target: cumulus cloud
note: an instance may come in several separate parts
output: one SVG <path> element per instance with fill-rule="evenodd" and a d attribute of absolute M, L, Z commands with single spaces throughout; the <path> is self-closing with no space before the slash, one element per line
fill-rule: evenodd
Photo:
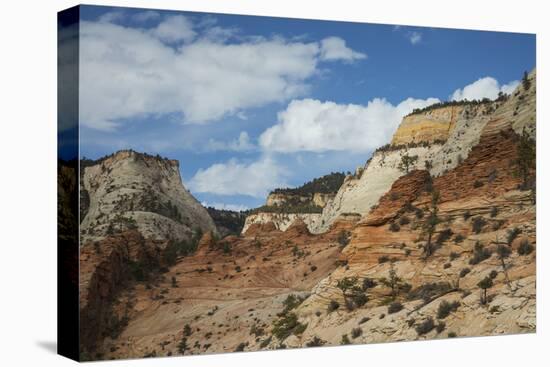
<path fill-rule="evenodd" d="M 418 44 L 422 39 L 422 34 L 419 32 L 415 31 L 408 33 L 408 37 L 411 44 L 414 45 Z"/>
<path fill-rule="evenodd" d="M 311 151 L 316 152 L 331 151 L 354 151 L 359 152 L 372 150 L 388 142 L 399 124 L 402 118 L 416 108 L 421 108 L 440 101 L 435 98 L 429 98 L 425 100 L 409 98 L 394 106 L 385 99 L 375 98 L 366 105 L 344 104 L 339 104 L 311 99 L 293 100 L 286 109 L 278 114 L 278 123 L 265 131 L 259 138 L 259 143 L 262 148 L 269 151 L 282 152 Z"/>
<path fill-rule="evenodd" d="M 205 123 L 273 102 L 282 102 L 305 95 L 309 89 L 309 79 L 318 72 L 318 63 L 327 60 L 357 60 L 361 55 L 344 46 L 325 46 L 322 54 L 322 43 L 290 41 L 279 37 L 270 39 L 249 37 L 230 43 L 224 42 L 235 30 L 201 26 L 194 27 L 190 19 L 183 16 L 165 17 L 156 27 L 147 29 L 128 27 L 105 21 L 99 22 L 81 21 L 80 42 L 81 98 L 80 102 L 82 123 L 92 129 L 113 130 L 123 119 L 170 114 L 180 114 L 186 123 Z"/>
<path fill-rule="evenodd" d="M 248 133 L 244 131 L 242 131 L 237 139 L 228 142 L 220 141 L 214 139 L 210 139 L 206 145 L 206 151 L 235 151 L 240 152 L 249 151 L 255 149 L 254 144 L 250 140 Z"/>
<path fill-rule="evenodd" d="M 259 198 L 265 197 L 273 188 L 287 186 L 285 178 L 288 174 L 285 168 L 280 166 L 271 157 L 261 157 L 263 158 L 249 164 L 242 163 L 235 159 L 231 159 L 225 163 L 216 163 L 205 169 L 199 169 L 189 182 L 190 191 L 201 193 L 209 193 L 223 195 L 246 195 Z"/>
<path fill-rule="evenodd" d="M 132 14 L 132 19 L 137 22 L 143 22 L 155 20 L 159 19 L 161 17 L 160 13 L 157 12 L 152 10 L 149 10 L 137 13 L 136 12 L 133 16 Z"/>
<path fill-rule="evenodd" d="M 169 43 L 184 42 L 188 42 L 194 39 L 197 33 L 193 29 L 193 25 L 190 19 L 182 15 L 176 15 L 174 16 L 170 16 L 165 19 L 154 28 L 151 31 L 152 35 L 160 39 L 161 41 Z"/>
<path fill-rule="evenodd" d="M 511 94 L 515 88 L 519 85 L 519 81 L 512 81 L 508 84 L 500 85 L 498 81 L 491 77 L 484 77 L 464 87 L 465 88 L 455 90 L 451 97 L 452 100 L 480 100 L 484 98 L 494 99 L 498 97 L 499 92 L 507 94 Z"/>
<path fill-rule="evenodd" d="M 321 43 L 320 56 L 322 60 L 331 61 L 341 60 L 343 61 L 352 62 L 356 60 L 364 59 L 368 56 L 366 54 L 355 51 L 347 47 L 345 40 L 338 37 L 329 37 L 322 40 Z"/>
<path fill-rule="evenodd" d="M 241 211 L 245 211 L 251 208 L 248 207 L 248 206 L 240 204 L 228 204 L 217 202 L 208 202 L 204 201 L 200 203 L 205 207 L 212 207 L 219 210 L 227 210 L 240 212 Z"/>

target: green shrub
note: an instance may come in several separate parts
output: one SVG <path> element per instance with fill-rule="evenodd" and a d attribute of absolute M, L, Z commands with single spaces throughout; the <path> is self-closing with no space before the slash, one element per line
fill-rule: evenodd
<path fill-rule="evenodd" d="M 528 240 L 527 239 L 523 239 L 525 240 L 522 240 L 519 246 L 517 251 L 519 255 L 523 256 L 528 255 L 533 252 L 534 248 L 534 246 L 530 244 Z"/>
<path fill-rule="evenodd" d="M 453 338 L 457 337 L 457 334 L 454 332 L 449 332 L 448 335 L 449 338 Z"/>
<path fill-rule="evenodd" d="M 331 300 L 328 305 L 327 308 L 328 313 L 330 313 L 338 309 L 340 306 L 339 302 L 335 301 L 336 300 Z"/>
<path fill-rule="evenodd" d="M 341 340 L 340 345 L 347 345 L 351 344 L 351 342 L 347 334 L 343 334 Z"/>
<path fill-rule="evenodd" d="M 507 243 L 510 245 L 517 237 L 521 232 L 521 231 L 519 228 L 515 227 L 514 228 L 508 231 L 507 234 Z"/>
<path fill-rule="evenodd" d="M 475 234 L 479 234 L 482 230 L 486 224 L 486 220 L 482 217 L 475 217 L 472 223 L 472 230 Z"/>
<path fill-rule="evenodd" d="M 299 322 L 296 313 L 291 312 L 274 321 L 272 333 L 276 337 L 281 341 L 285 340 L 289 336 L 292 334 L 298 335 L 302 333 L 307 328 L 307 324 L 303 324 Z"/>
<path fill-rule="evenodd" d="M 433 319 L 432 317 L 428 317 L 428 318 L 416 326 L 415 329 L 418 335 L 424 335 L 428 333 L 435 328 L 435 324 Z"/>
<path fill-rule="evenodd" d="M 489 249 L 485 248 L 479 241 L 475 244 L 474 248 L 474 252 L 472 257 L 469 261 L 470 266 L 471 265 L 475 265 L 491 257 L 492 253 Z"/>
<path fill-rule="evenodd" d="M 354 340 L 363 334 L 363 330 L 360 328 L 354 328 L 353 330 L 352 328 L 351 335 Z"/>
<path fill-rule="evenodd" d="M 400 302 L 396 301 L 391 303 L 390 304 L 388 307 L 388 314 L 391 314 L 396 313 L 402 310 L 403 309 L 403 305 Z"/>
<path fill-rule="evenodd" d="M 468 268 L 464 268 L 460 271 L 459 275 L 461 279 L 462 278 L 466 276 L 466 275 L 470 273 L 471 270 Z"/>
<path fill-rule="evenodd" d="M 237 352 L 241 352 L 245 350 L 244 349 L 247 345 L 246 343 L 242 342 L 236 347 L 237 348 L 233 351 Z"/>
<path fill-rule="evenodd" d="M 439 305 L 438 309 L 437 318 L 439 319 L 443 319 L 447 317 L 450 313 L 456 311 L 460 305 L 460 302 L 456 301 L 452 302 L 449 302 L 445 300 L 443 300 Z"/>
<path fill-rule="evenodd" d="M 322 346 L 327 343 L 326 342 L 317 336 L 314 336 L 313 339 L 306 343 L 306 346 L 309 347 L 317 347 Z"/>
<path fill-rule="evenodd" d="M 343 247 L 347 246 L 349 243 L 351 239 L 351 233 L 348 231 L 343 230 L 339 232 L 337 239 L 338 243 Z"/>
<path fill-rule="evenodd" d="M 400 231 L 400 227 L 397 223 L 393 222 L 392 222 L 389 227 L 389 230 L 393 232 L 396 232 Z"/>

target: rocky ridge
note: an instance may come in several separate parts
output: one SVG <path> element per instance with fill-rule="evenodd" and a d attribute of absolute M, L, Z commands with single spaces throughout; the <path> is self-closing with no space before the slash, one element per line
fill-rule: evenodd
<path fill-rule="evenodd" d="M 146 280 L 133 279 L 114 296 L 116 306 L 112 312 L 124 316 L 124 327 L 105 337 L 95 350 L 101 358 L 121 358 L 286 348 L 532 332 L 536 330 L 536 214 L 534 186 L 526 185 L 518 171 L 518 157 L 527 137 L 535 137 L 536 74 L 532 71 L 527 88 L 523 84 L 507 99 L 464 107 L 452 113 L 446 138 L 438 124 L 432 139 L 426 128 L 401 130 L 396 143 L 376 152 L 366 165 L 347 177 L 336 195 L 315 221 L 308 224 L 307 217 L 296 216 L 272 220 L 268 217 L 248 225 L 241 236 L 228 236 L 221 239 L 207 230 L 198 243 L 195 252 L 175 256 L 162 272 L 154 273 Z M 406 172 L 397 168 L 404 154 L 418 157 L 418 161 Z M 530 178 L 535 176 L 535 168 L 531 166 L 527 172 Z M 438 115 L 435 109 L 428 112 L 433 116 Z M 425 126 L 424 116 L 417 121 Z M 163 247 L 161 239 L 155 246 Z"/>

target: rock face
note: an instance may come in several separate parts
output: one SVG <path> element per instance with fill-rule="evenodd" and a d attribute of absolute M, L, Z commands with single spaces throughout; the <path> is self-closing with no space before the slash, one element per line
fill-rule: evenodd
<path fill-rule="evenodd" d="M 527 121 L 534 121 L 534 104 L 535 92 L 531 91 L 522 95 L 520 107 L 515 110 L 521 94 L 514 95 L 508 101 L 498 101 L 468 105 L 436 108 L 427 112 L 410 115 L 405 118 L 395 134 L 391 144 L 376 151 L 366 165 L 352 176 L 348 176 L 333 200 L 324 207 L 323 214 L 318 226 L 311 229 L 315 232 L 322 232 L 328 229 L 330 225 L 338 216 L 348 213 L 367 215 L 383 194 L 389 190 L 393 182 L 404 173 L 398 168 L 404 154 L 418 157 L 411 169 L 425 169 L 427 161 L 430 165 L 429 171 L 432 175 L 437 176 L 455 167 L 467 157 L 470 151 L 479 141 L 481 133 L 488 121 L 494 121 L 497 115 L 499 120 L 514 117 L 524 123 L 516 123 L 517 127 L 526 125 Z"/>
<path fill-rule="evenodd" d="M 432 110 L 425 113 L 414 113 L 409 115 L 404 118 L 398 129 L 394 134 L 391 143 L 393 145 L 399 145 L 411 143 L 433 142 L 439 140 L 446 141 L 458 118 L 463 113 L 464 106 L 449 106 Z"/>
<path fill-rule="evenodd" d="M 89 207 L 85 216 L 82 220 L 81 227 L 83 242 L 100 239 L 116 230 L 135 228 L 146 238 L 165 239 L 171 238 L 176 240 L 189 239 L 194 230 L 215 231 L 215 226 L 207 211 L 183 186 L 177 161 L 160 158 L 126 150 L 117 153 L 83 169 L 81 184 L 81 191 L 85 191 L 89 197 Z"/>
<path fill-rule="evenodd" d="M 256 224 L 260 224 L 273 223 L 275 228 L 281 231 L 286 231 L 296 220 L 300 220 L 304 222 L 310 230 L 317 227 L 321 218 L 321 214 L 313 213 L 258 213 L 247 216 L 241 233 L 246 233 L 250 226 Z"/>
<path fill-rule="evenodd" d="M 109 307 L 123 326 L 114 329 L 104 321 L 103 338 L 96 349 L 105 359 L 184 354 L 196 354 L 358 343 L 365 343 L 534 332 L 536 328 L 536 226 L 535 187 L 526 185 L 518 171 L 522 144 L 534 145 L 525 136 L 535 137 L 536 74 L 531 72 L 529 89 L 520 85 L 510 98 L 488 103 L 465 105 L 459 113 L 448 115 L 450 129 L 442 142 L 440 126 L 432 130 L 438 139 L 430 138 L 423 118 L 418 118 L 419 129 L 409 120 L 399 139 L 415 137 L 414 142 L 391 145 L 376 152 L 366 166 L 346 178 L 335 198 L 327 204 L 322 214 L 259 213 L 248 217 L 242 235 L 220 238 L 207 231 L 198 242 L 196 251 L 177 258 L 161 272 L 154 273 L 146 280 L 134 280 L 122 290 L 112 291 L 124 276 L 124 263 L 156 257 L 149 252 L 140 252 L 140 232 L 119 234 L 125 239 L 106 237 L 98 248 L 114 249 L 97 254 L 92 246 L 85 247 L 85 253 L 102 282 L 85 276 L 87 293 L 82 295 L 89 320 L 103 307 L 103 299 L 114 298 Z M 403 154 L 418 155 L 418 162 L 404 172 L 397 167 Z M 147 249 L 158 248 L 161 255 L 170 246 L 164 241 L 144 242 Z M 536 167 L 529 166 L 526 173 L 530 180 L 536 175 Z"/>

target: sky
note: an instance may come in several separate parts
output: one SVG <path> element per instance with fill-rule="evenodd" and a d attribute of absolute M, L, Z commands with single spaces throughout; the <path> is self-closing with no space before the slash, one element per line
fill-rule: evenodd
<path fill-rule="evenodd" d="M 278 187 L 293 187 L 330 172 L 352 171 L 366 162 L 376 148 L 389 142 L 402 118 L 414 109 L 447 100 L 495 98 L 499 92 L 511 93 L 525 72 L 535 68 L 535 35 L 343 22 L 87 6 L 82 6 L 80 16 L 80 83 L 79 87 L 80 156 L 95 159 L 122 149 L 132 149 L 179 160 L 183 184 L 205 205 L 236 210 L 258 207 L 263 204 L 269 191 Z"/>

